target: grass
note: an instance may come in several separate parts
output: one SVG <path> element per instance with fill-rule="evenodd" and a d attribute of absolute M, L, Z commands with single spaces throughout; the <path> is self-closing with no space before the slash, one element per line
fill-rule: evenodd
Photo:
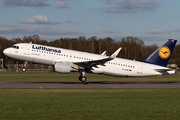
<path fill-rule="evenodd" d="M 0 82 L 11 81 L 29 81 L 27 82 L 34 81 L 79 81 L 78 78 L 80 74 L 78 73 L 63 74 L 55 73 L 0 73 Z M 87 80 L 88 82 L 93 81 L 140 81 L 138 82 L 147 81 L 155 81 L 159 82 L 166 81 L 180 81 L 180 75 L 173 75 L 161 76 L 143 77 L 115 77 L 111 76 L 101 75 L 100 76 L 96 74 L 86 74 Z"/>
<path fill-rule="evenodd" d="M 56 119 L 69 120 L 117 120 L 121 119 L 132 120 L 178 120 L 180 117 L 180 90 L 91 90 L 87 90 L 70 89 L 72 90 L 64 89 L 62 90 L 54 89 L 2 89 L 0 91 L 0 119 L 5 120 L 3 119 L 11 120 L 9 119 L 17 120 L 32 119 L 37 120 L 41 119 L 46 120 L 52 120 Z"/>
<path fill-rule="evenodd" d="M 127 120 L 179 120 L 180 116 L 180 90 L 172 89 L 171 90 L 165 89 L 161 90 L 153 89 L 149 90 L 141 89 L 137 89 L 133 90 L 129 89 L 112 89 L 105 90 L 107 89 L 0 89 L 0 120 L 25 120 L 23 119 L 31 120 L 54 120 L 58 119 L 65 120 L 120 120 L 118 119 Z M 13 81 L 78 81 L 79 73 L 64 74 L 52 73 L 0 73 L 0 82 Z M 92 74 L 87 74 L 88 81 L 180 81 L 179 75 L 162 76 L 146 77 L 116 77 Z"/>

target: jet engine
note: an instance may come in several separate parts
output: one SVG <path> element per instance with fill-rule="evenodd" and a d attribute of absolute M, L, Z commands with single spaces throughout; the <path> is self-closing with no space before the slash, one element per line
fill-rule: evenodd
<path fill-rule="evenodd" d="M 71 67 L 71 65 L 58 62 L 56 62 L 54 66 L 54 70 L 55 72 L 64 73 L 70 73 Z"/>

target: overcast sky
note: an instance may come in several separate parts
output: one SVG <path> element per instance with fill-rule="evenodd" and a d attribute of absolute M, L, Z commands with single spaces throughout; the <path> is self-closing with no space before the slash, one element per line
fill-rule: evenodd
<path fill-rule="evenodd" d="M 89 39 L 91 36 L 95 36 L 98 38 L 103 38 L 110 37 L 118 41 L 122 38 L 128 36 L 132 36 L 141 39 L 145 42 L 145 45 L 149 45 L 157 43 L 159 45 L 163 44 L 167 39 L 171 38 L 175 39 L 180 40 L 180 0 L 172 0 L 174 1 L 166 0 L 0 0 L 0 36 L 4 37 L 8 39 L 20 37 L 21 38 L 25 35 L 27 36 L 36 34 L 40 36 L 41 39 L 49 40 L 53 40 L 61 38 L 77 38 L 80 36 L 84 36 Z"/>

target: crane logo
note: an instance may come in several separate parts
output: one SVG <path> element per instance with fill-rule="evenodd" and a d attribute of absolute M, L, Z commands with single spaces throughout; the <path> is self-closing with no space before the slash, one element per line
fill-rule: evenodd
<path fill-rule="evenodd" d="M 160 48 L 159 51 L 159 55 L 162 59 L 166 59 L 170 56 L 171 52 L 169 48 L 165 46 L 164 46 Z"/>

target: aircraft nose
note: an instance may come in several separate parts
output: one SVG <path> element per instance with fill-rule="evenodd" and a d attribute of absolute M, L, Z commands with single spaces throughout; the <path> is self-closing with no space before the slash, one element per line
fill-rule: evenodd
<path fill-rule="evenodd" d="M 2 52 L 6 55 L 8 54 L 8 49 L 6 49 Z"/>

